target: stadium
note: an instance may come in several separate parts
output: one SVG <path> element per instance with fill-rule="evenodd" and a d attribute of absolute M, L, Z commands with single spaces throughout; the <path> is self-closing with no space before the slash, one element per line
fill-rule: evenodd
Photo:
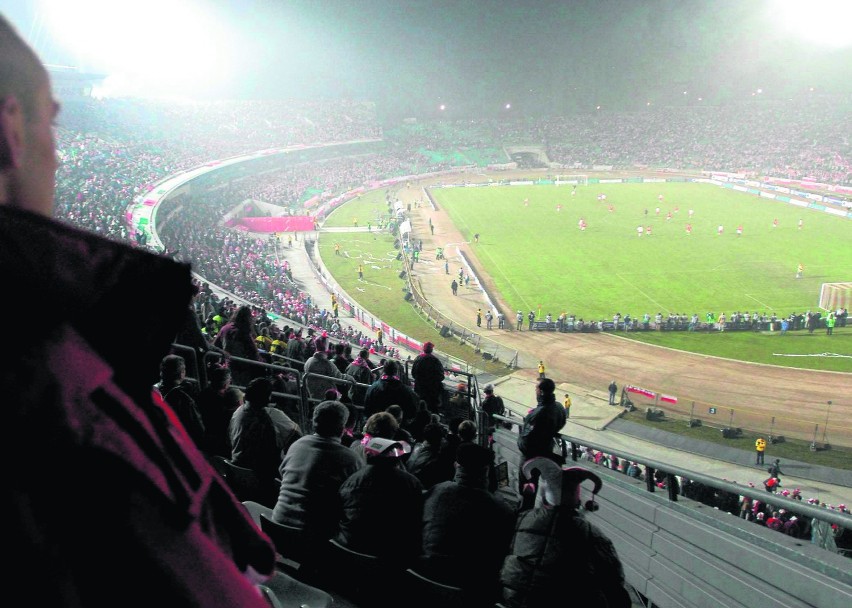
<path fill-rule="evenodd" d="M 139 94 L 92 96 L 117 81 L 94 63 L 85 70 L 47 67 L 61 110 L 56 120 L 55 223 L 150 257 L 147 270 L 117 260 L 103 274 L 80 273 L 104 323 L 130 319 L 140 326 L 122 337 L 134 355 L 121 355 L 94 339 L 95 351 L 138 364 L 137 382 L 160 366 L 156 403 L 186 436 L 188 463 L 228 488 L 264 543 L 275 548 L 275 564 L 256 585 L 269 605 L 385 605 L 373 590 L 380 576 L 389 596 L 408 590 L 416 605 L 525 606 L 509 583 L 502 557 L 478 588 L 479 569 L 469 564 L 492 543 L 479 537 L 466 557 L 441 568 L 421 556 L 393 564 L 381 552 L 385 526 L 405 520 L 405 509 L 373 516 L 364 503 L 341 520 L 368 516 L 371 543 L 347 545 L 345 535 L 318 537 L 276 520 L 286 505 L 288 449 L 323 429 L 319 403 L 342 401 L 365 463 L 417 454 L 427 442 L 412 425 L 420 410 L 451 439 L 462 430 L 452 408 L 462 404 L 474 436 L 467 440 L 489 455 L 489 503 L 512 506 L 512 520 L 541 507 L 544 491 L 525 469 L 531 457 L 521 446 L 542 380 L 554 380 L 556 400 L 573 399 L 565 426 L 549 440 L 549 459 L 584 469 L 584 479 L 604 480 L 585 516 L 615 549 L 628 604 L 638 606 L 767 605 L 832 606 L 852 600 L 849 449 L 852 445 L 852 332 L 845 322 L 852 286 L 849 240 L 852 216 L 852 98 L 833 73 L 817 88 L 770 73 L 785 89 L 709 86 L 703 96 L 683 90 L 699 82 L 673 78 L 668 93 L 640 103 L 626 92 L 592 88 L 600 101 L 583 106 L 560 90 L 547 99 L 533 96 L 485 110 L 493 82 L 455 107 L 446 95 L 436 110 L 413 106 L 422 90 L 397 104 L 378 96 L 336 96 L 308 87 L 304 97 L 231 100 L 152 99 Z M 269 385 L 270 419 L 302 437 L 282 448 L 281 427 L 275 426 L 275 475 L 246 464 L 230 425 L 259 398 L 259 378 Z M 163 334 L 161 314 L 185 287 L 144 288 L 159 266 L 190 269 L 194 295 L 169 349 L 153 358 L 148 340 Z M 220 427 L 223 450 L 215 451 L 210 422 L 194 437 L 186 403 L 201 399 L 225 368 L 240 402 Z M 415 398 L 410 413 L 403 402 L 393 451 L 369 451 L 376 420 L 370 392 L 390 381 L 401 382 Z M 766 437 L 770 459 L 780 455 L 784 490 L 763 489 L 762 449 L 755 469 L 755 439 Z M 414 365 L 433 348 L 442 370 L 436 402 L 418 383 Z M 97 264 L 96 246 L 88 241 L 61 266 Z M 165 369 L 178 356 L 186 376 L 170 390 Z M 122 577 L 93 592 L 81 582 L 82 605 L 111 591 Z M 143 595 L 152 601 L 177 598 L 155 582 Z M 71 325 L 101 335 L 85 322 L 70 297 Z M 236 345 L 240 310 L 247 314 L 246 344 Z M 496 391 L 507 408 L 491 414 L 484 403 Z M 24 244 L 9 240 L 8 259 L 23 255 Z M 365 380 L 356 380 L 357 360 L 369 371 Z M 845 65 L 835 50 L 825 65 Z M 3 156 L 8 176 L 17 156 Z M 55 52 L 33 41 L 39 55 Z"/>

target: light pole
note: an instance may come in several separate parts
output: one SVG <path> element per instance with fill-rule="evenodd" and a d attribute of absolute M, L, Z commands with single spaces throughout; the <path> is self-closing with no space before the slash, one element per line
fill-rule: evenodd
<path fill-rule="evenodd" d="M 827 400 L 827 409 L 825 422 L 824 426 L 823 431 L 822 443 L 826 445 L 826 438 L 827 428 L 832 402 L 831 400 Z"/>

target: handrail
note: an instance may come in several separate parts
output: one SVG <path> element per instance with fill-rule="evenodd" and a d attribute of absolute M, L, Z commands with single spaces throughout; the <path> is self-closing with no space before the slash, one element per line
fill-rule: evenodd
<path fill-rule="evenodd" d="M 811 505 L 803 501 L 790 499 L 778 494 L 769 494 L 764 490 L 743 486 L 709 476 L 702 473 L 651 458 L 639 456 L 619 448 L 613 448 L 603 443 L 580 439 L 560 433 L 561 437 L 571 445 L 569 452 L 572 462 L 584 461 L 579 456 L 585 446 L 601 452 L 644 465 L 648 470 L 645 477 L 653 477 L 653 471 L 657 470 L 737 495 L 746 496 L 761 502 L 767 502 L 767 498 L 774 505 L 852 530 L 852 515 Z M 495 415 L 495 419 L 511 423 L 519 426 L 523 423 L 516 418 Z M 650 492 L 655 492 L 656 487 L 652 484 L 646 488 Z M 676 497 L 669 496 L 669 500 L 676 501 Z"/>

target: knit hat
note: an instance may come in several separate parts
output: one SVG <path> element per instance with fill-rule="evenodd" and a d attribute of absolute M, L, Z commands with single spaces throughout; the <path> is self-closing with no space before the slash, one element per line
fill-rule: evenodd
<path fill-rule="evenodd" d="M 429 353 L 433 352 L 434 346 L 435 345 L 431 342 L 428 341 L 423 344 L 423 352 L 425 353 Z"/>
<path fill-rule="evenodd" d="M 592 480 L 594 484 L 592 499 L 585 503 L 584 508 L 589 511 L 594 511 L 598 508 L 594 498 L 602 487 L 602 481 L 595 473 L 579 467 L 563 468 L 549 458 L 537 457 L 526 461 L 523 465 L 523 473 L 530 480 L 533 470 L 537 470 L 541 473 L 536 507 L 565 505 L 577 509 L 581 503 L 581 495 L 580 488 L 583 481 Z"/>

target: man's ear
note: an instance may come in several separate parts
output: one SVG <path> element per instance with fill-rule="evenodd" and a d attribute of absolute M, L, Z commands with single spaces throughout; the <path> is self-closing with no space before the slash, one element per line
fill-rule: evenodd
<path fill-rule="evenodd" d="M 24 114 L 20 102 L 13 94 L 0 100 L 0 170 L 19 167 L 24 143 Z"/>

